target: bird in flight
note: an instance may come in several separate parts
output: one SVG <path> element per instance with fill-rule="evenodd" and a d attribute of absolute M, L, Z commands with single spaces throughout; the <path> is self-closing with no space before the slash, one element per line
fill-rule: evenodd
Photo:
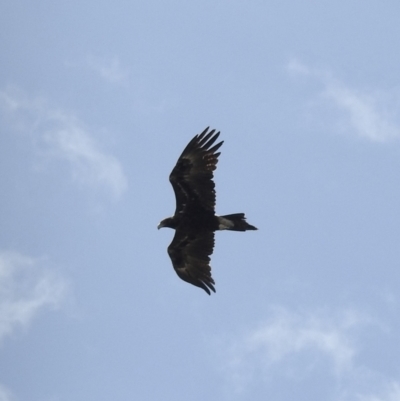
<path fill-rule="evenodd" d="M 215 291 L 215 283 L 211 275 L 210 258 L 213 252 L 215 231 L 220 230 L 245 231 L 250 230 L 257 230 L 257 228 L 247 223 L 243 212 L 221 216 L 215 214 L 216 193 L 213 178 L 213 172 L 216 168 L 220 152 L 217 152 L 223 143 L 223 141 L 213 145 L 221 133 L 207 128 L 202 133 L 195 136 L 186 147 L 179 158 L 169 177 L 171 183 L 175 193 L 176 201 L 176 208 L 174 216 L 166 218 L 159 223 L 158 228 L 167 227 L 175 229 L 175 235 L 168 249 L 168 253 L 177 274 L 181 279 L 204 290 L 210 295 L 210 290 Z"/>

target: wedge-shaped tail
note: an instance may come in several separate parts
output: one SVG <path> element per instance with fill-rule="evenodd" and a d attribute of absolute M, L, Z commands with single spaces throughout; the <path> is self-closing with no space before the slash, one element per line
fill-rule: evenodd
<path fill-rule="evenodd" d="M 237 213 L 235 214 L 231 214 L 222 216 L 218 216 L 219 226 L 219 230 L 245 231 L 250 230 L 257 230 L 256 226 L 251 225 L 246 222 L 245 213 Z"/>

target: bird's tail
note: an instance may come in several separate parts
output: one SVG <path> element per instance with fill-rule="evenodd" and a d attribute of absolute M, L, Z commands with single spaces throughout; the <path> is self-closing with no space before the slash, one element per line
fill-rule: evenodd
<path fill-rule="evenodd" d="M 218 216 L 219 230 L 245 231 L 250 230 L 257 230 L 257 228 L 251 225 L 246 222 L 245 213 L 237 213 L 235 214 L 226 215 L 222 216 Z"/>

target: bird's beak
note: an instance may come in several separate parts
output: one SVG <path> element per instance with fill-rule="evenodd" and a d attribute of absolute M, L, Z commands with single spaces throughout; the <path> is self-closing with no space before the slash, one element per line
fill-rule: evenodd
<path fill-rule="evenodd" d="M 160 222 L 157 227 L 158 231 L 161 227 L 162 229 L 162 226 Z"/>

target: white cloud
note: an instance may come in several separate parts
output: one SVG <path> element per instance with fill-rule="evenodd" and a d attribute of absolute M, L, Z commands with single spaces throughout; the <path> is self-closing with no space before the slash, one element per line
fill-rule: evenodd
<path fill-rule="evenodd" d="M 286 393 L 285 388 L 303 392 L 301 399 L 307 399 L 307 392 L 316 386 L 320 394 L 326 393 L 325 399 L 340 401 L 400 401 L 400 381 L 376 370 L 374 362 L 370 363 L 365 357 L 366 346 L 362 339 L 365 335 L 366 327 L 370 333 L 372 328 L 385 329 L 379 320 L 374 320 L 357 311 L 349 310 L 339 314 L 326 311 L 311 312 L 293 312 L 281 307 L 271 310 L 268 318 L 261 324 L 233 340 L 225 340 L 218 348 L 223 350 L 225 364 L 221 367 L 226 380 L 226 390 L 231 398 L 234 394 L 249 398 L 255 391 L 258 395 L 261 387 L 266 394 L 281 394 L 284 399 L 292 390 Z M 311 390 L 312 398 L 316 396 Z"/>
<path fill-rule="evenodd" d="M 388 109 L 384 104 L 380 103 L 377 95 L 361 93 L 347 87 L 342 84 L 336 82 L 327 84 L 325 94 L 328 98 L 333 100 L 337 106 L 344 110 L 348 115 L 350 123 L 359 136 L 364 137 L 372 141 L 382 142 L 400 137 L 400 127 L 395 124 Z"/>
<path fill-rule="evenodd" d="M 395 119 L 396 111 L 387 97 L 376 92 L 357 90 L 334 78 L 329 72 L 318 69 L 312 69 L 297 60 L 292 60 L 287 67 L 288 71 L 293 74 L 300 75 L 315 79 L 322 84 L 324 88 L 320 94 L 325 98 L 334 103 L 338 108 L 344 112 L 347 126 L 353 132 L 359 136 L 375 142 L 383 142 L 394 139 L 400 138 L 400 123 Z"/>
<path fill-rule="evenodd" d="M 266 358 L 272 363 L 278 363 L 291 354 L 299 353 L 305 350 L 315 349 L 322 355 L 330 359 L 335 369 L 339 372 L 351 365 L 355 351 L 346 333 L 350 327 L 354 325 L 357 321 L 354 316 L 347 316 L 341 321 L 333 321 L 329 319 L 312 316 L 293 315 L 285 310 L 279 310 L 271 320 L 265 325 L 252 333 L 246 340 L 247 346 L 251 349 L 264 352 Z"/>
<path fill-rule="evenodd" d="M 38 261 L 15 252 L 0 252 L 0 341 L 13 332 L 16 327 L 26 327 L 39 312 L 45 308 L 57 308 L 64 297 L 67 286 L 65 280 L 59 277 L 52 272 L 41 267 Z"/>
<path fill-rule="evenodd" d="M 229 382 L 240 391 L 247 387 L 253 380 L 261 379 L 262 381 L 271 376 L 278 373 L 292 377 L 301 377 L 305 375 L 313 375 L 323 366 L 337 378 L 352 370 L 355 356 L 357 351 L 352 335 L 354 329 L 367 322 L 366 318 L 355 312 L 349 311 L 337 317 L 321 313 L 317 314 L 303 313 L 292 313 L 283 308 L 275 308 L 267 321 L 241 338 L 232 343 L 228 352 L 227 364 L 225 369 Z"/>
<path fill-rule="evenodd" d="M 0 91 L 0 106 L 5 112 L 14 117 L 15 122 L 18 127 L 32 133 L 34 140 L 38 145 L 42 155 L 47 155 L 56 159 L 66 160 L 71 167 L 74 179 L 82 183 L 107 189 L 115 197 L 120 197 L 127 187 L 127 181 L 120 163 L 115 157 L 101 150 L 85 125 L 72 115 L 60 110 L 56 110 L 48 106 L 47 102 L 42 99 L 31 99 L 23 93 L 15 89 Z"/>
<path fill-rule="evenodd" d="M 105 80 L 111 83 L 116 84 L 122 85 L 127 83 L 129 74 L 127 69 L 123 67 L 118 57 L 106 58 L 101 58 L 90 56 L 87 59 L 87 63 L 89 67 Z"/>
<path fill-rule="evenodd" d="M 94 140 L 78 121 L 71 116 L 67 116 L 61 113 L 57 113 L 53 116 L 53 120 L 57 126 L 52 128 L 42 133 L 42 139 L 48 146 L 48 148 L 54 156 L 68 161 L 72 168 L 74 178 L 81 182 L 96 186 L 101 186 L 110 190 L 113 195 L 120 197 L 127 187 L 127 180 L 125 176 L 121 165 L 117 159 L 113 156 L 100 151 Z"/>
<path fill-rule="evenodd" d="M 11 392 L 3 385 L 0 382 L 0 401 L 14 401 L 15 399 L 15 398 Z"/>

